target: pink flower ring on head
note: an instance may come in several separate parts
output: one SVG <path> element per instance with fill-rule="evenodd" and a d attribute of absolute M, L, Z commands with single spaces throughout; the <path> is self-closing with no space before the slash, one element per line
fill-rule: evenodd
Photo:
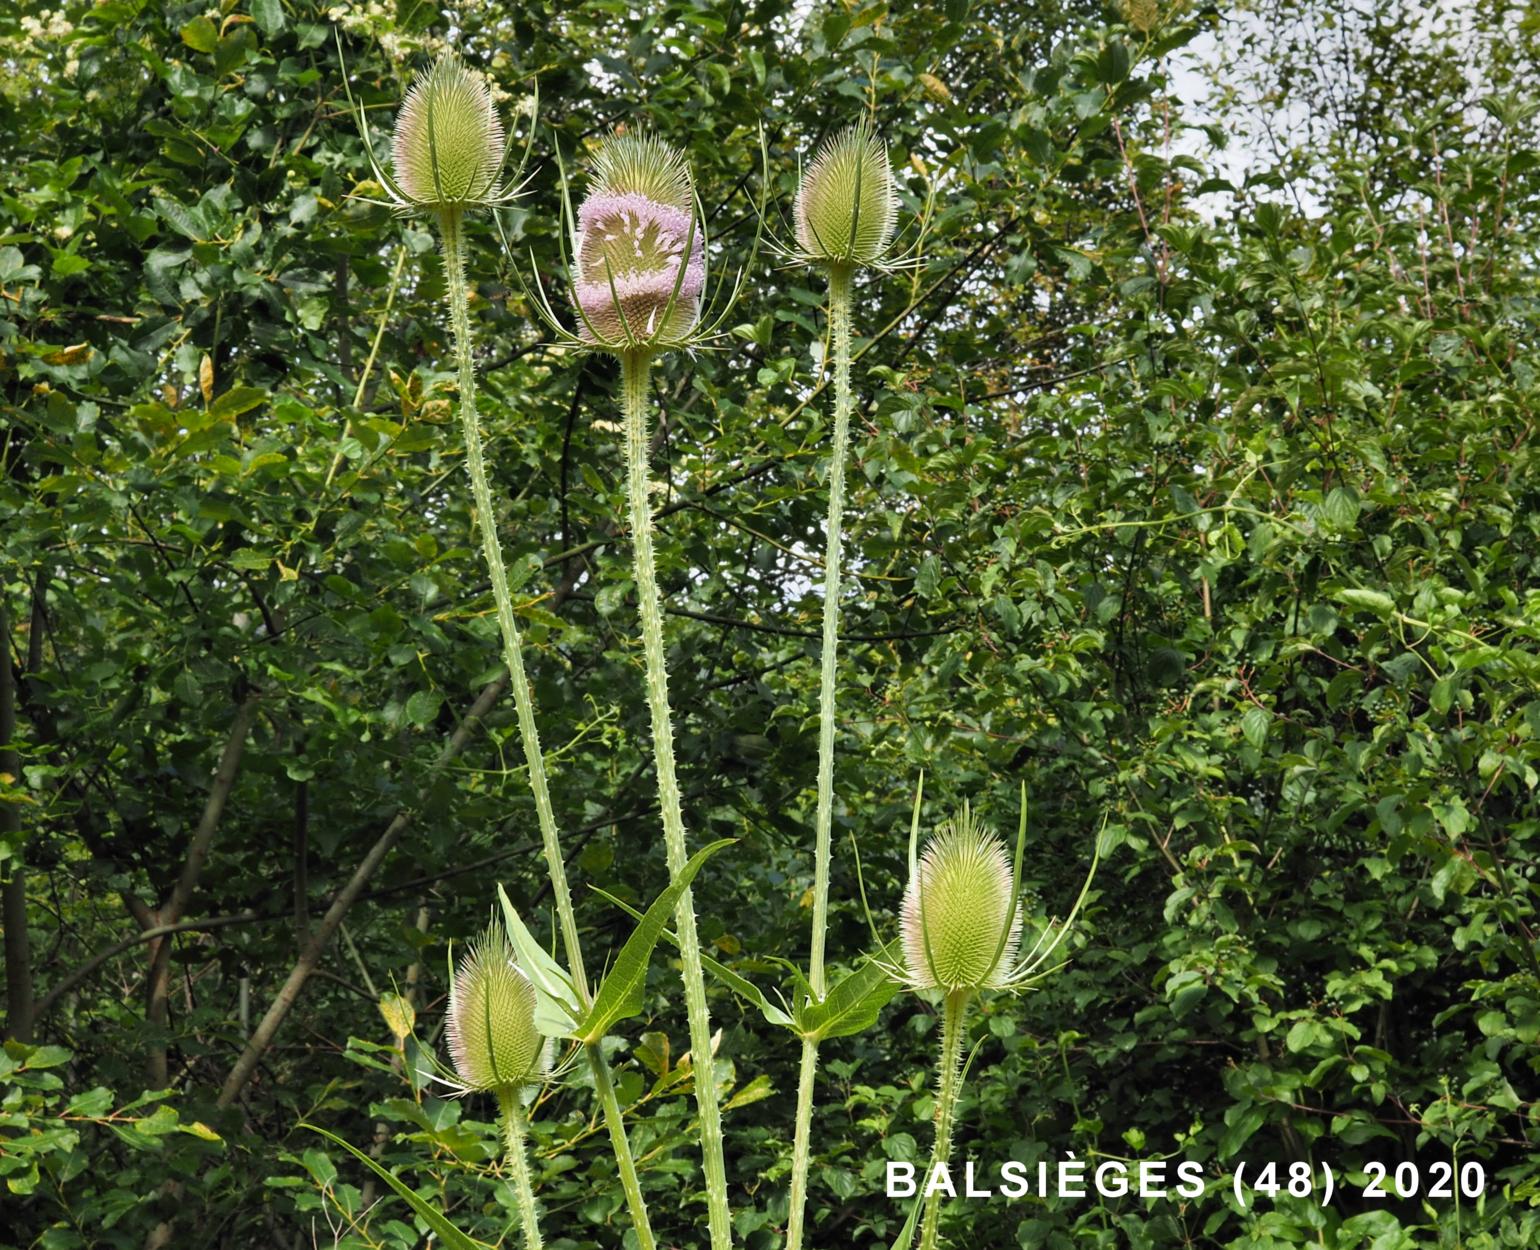
<path fill-rule="evenodd" d="M 701 230 L 692 230 L 692 214 L 633 192 L 601 192 L 586 199 L 579 209 L 579 233 L 574 293 L 586 320 L 581 332 L 585 339 L 609 343 L 681 338 L 695 325 L 706 280 L 704 244 Z"/>

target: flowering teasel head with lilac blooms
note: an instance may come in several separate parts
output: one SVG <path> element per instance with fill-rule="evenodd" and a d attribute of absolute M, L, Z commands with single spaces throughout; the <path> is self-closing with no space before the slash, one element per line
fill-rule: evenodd
<path fill-rule="evenodd" d="M 459 964 L 452 984 L 446 1022 L 448 1045 L 461 1086 L 467 1091 L 513 1091 L 544 1076 L 551 1064 L 551 1043 L 535 1026 L 537 1000 L 534 985 L 516 963 L 512 946 L 502 926 L 493 921 Z"/>
<path fill-rule="evenodd" d="M 580 315 L 579 337 L 588 345 L 617 352 L 662 350 L 688 344 L 699 322 L 707 275 L 704 235 L 697 218 L 695 192 L 687 165 L 679 151 L 648 134 L 617 134 L 605 141 L 596 156 L 592 184 L 577 213 L 572 292 Z"/>

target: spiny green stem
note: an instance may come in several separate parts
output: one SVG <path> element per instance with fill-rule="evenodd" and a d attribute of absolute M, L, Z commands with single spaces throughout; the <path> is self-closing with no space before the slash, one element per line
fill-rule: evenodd
<path fill-rule="evenodd" d="M 810 1163 L 810 1137 L 814 1084 L 817 1064 L 818 1040 L 804 1037 L 803 1041 L 796 1110 L 793 1162 L 790 1187 L 786 1250 L 800 1250 L 804 1233 L 807 1180 Z"/>
<path fill-rule="evenodd" d="M 522 742 L 569 967 L 581 1000 L 586 1002 L 588 994 L 574 912 L 552 807 L 531 692 L 522 657 L 522 647 L 496 528 L 476 404 L 476 387 L 465 275 L 463 234 L 460 213 L 446 210 L 440 218 L 451 321 L 459 368 L 460 412 L 474 502 L 503 642 L 504 659 L 510 674 Z"/>
<path fill-rule="evenodd" d="M 464 241 L 461 213 L 447 209 L 439 216 L 451 325 L 459 371 L 460 412 L 478 527 L 489 572 L 520 733 L 568 965 L 580 1005 L 587 1008 L 590 999 L 570 891 L 553 810 L 531 692 L 522 657 L 522 646 L 497 533 L 476 404 L 476 383 L 464 264 Z M 587 1047 L 586 1053 L 604 1108 L 605 1117 L 641 1250 L 654 1250 L 655 1242 L 606 1060 L 598 1047 Z"/>
<path fill-rule="evenodd" d="M 591 1044 L 584 1047 L 603 1110 L 607 1129 L 618 1164 L 620 1179 L 634 1227 L 642 1250 L 654 1250 L 655 1242 L 631 1149 L 624 1129 L 623 1114 L 606 1061 L 598 1044 Z"/>
<path fill-rule="evenodd" d="M 648 423 L 650 354 L 637 350 L 622 355 L 623 406 L 630 520 L 654 751 L 668 868 L 675 880 L 689 859 L 676 776 L 660 598 L 656 580 L 648 470 Z M 720 1113 L 713 1071 L 710 1025 L 692 891 L 686 887 L 679 899 L 675 914 L 681 955 L 695 1088 L 700 1120 L 712 1250 L 729 1250 L 731 1238 Z"/>
<path fill-rule="evenodd" d="M 850 269 L 838 265 L 830 271 L 830 322 L 834 361 L 834 429 L 828 480 L 829 499 L 826 540 L 817 802 L 815 828 L 815 867 L 812 940 L 809 982 L 816 998 L 825 997 L 825 944 L 832 817 L 838 625 L 842 543 L 841 532 L 849 420 L 852 407 L 850 383 Z"/>
<path fill-rule="evenodd" d="M 947 994 L 944 1005 L 938 1093 L 935 1114 L 935 1142 L 930 1164 L 922 1181 L 922 1194 L 938 1165 L 949 1162 L 955 1108 L 962 1082 L 961 1051 L 967 1013 L 971 998 L 971 990 L 957 990 Z M 920 1250 L 935 1250 L 941 1194 L 937 1193 L 925 1199 L 920 1245 Z"/>
<path fill-rule="evenodd" d="M 525 1146 L 526 1124 L 517 1089 L 503 1089 L 498 1091 L 505 1141 L 505 1159 L 512 1173 L 517 1197 L 522 1217 L 526 1250 L 541 1250 L 542 1240 L 539 1229 L 534 1194 Z"/>
<path fill-rule="evenodd" d="M 845 466 L 852 401 L 850 385 L 850 304 L 851 272 L 847 266 L 834 266 L 829 273 L 830 324 L 834 365 L 834 427 L 828 481 L 829 496 L 826 543 L 815 846 L 812 935 L 809 983 L 815 997 L 822 999 L 827 992 L 825 961 L 833 797 L 833 766 L 836 719 L 837 634 L 839 613 Z M 810 1153 L 810 1135 L 818 1041 L 804 1038 L 797 1101 L 786 1250 L 801 1250 Z"/>

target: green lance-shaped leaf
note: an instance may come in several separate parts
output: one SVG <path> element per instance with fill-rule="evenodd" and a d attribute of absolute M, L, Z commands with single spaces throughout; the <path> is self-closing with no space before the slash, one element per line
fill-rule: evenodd
<path fill-rule="evenodd" d="M 317 1133 L 346 1150 L 371 1170 L 407 1203 L 436 1236 L 447 1250 L 488 1250 L 487 1245 L 463 1233 L 443 1214 L 417 1194 L 395 1175 L 367 1154 L 340 1137 L 315 1125 L 304 1122 L 300 1125 Z"/>
<path fill-rule="evenodd" d="M 702 965 L 733 992 L 760 1011 L 765 1020 L 770 1024 L 796 1031 L 796 1027 L 790 1014 L 770 1001 L 762 990 L 752 982 L 713 958 L 702 953 Z M 590 889 L 637 920 L 642 920 L 644 913 L 612 894 L 599 887 L 590 885 Z M 677 950 L 679 945 L 678 936 L 666 926 L 660 936 Z"/>
<path fill-rule="evenodd" d="M 622 948 L 610 972 L 603 981 L 588 1013 L 574 1033 L 584 1044 L 597 1043 L 616 1022 L 641 1014 L 643 1007 L 643 988 L 652 952 L 662 935 L 681 895 L 688 887 L 706 860 L 737 839 L 721 839 L 703 848 L 690 858 L 674 881 L 658 895 Z"/>
<path fill-rule="evenodd" d="M 924 1206 L 924 1199 L 917 1194 L 911 1202 L 909 1213 L 895 1240 L 891 1243 L 890 1250 L 908 1250 L 913 1242 L 919 1219 Z M 922 1178 L 922 1193 L 924 1181 L 929 1178 Z"/>
<path fill-rule="evenodd" d="M 500 883 L 498 893 L 504 916 L 506 930 L 516 952 L 518 963 L 534 987 L 536 996 L 535 1027 L 544 1035 L 550 1037 L 570 1037 L 581 1010 L 571 978 L 559 964 L 532 935 L 513 906 Z"/>
<path fill-rule="evenodd" d="M 840 981 L 821 1002 L 805 999 L 795 1014 L 795 1027 L 803 1036 L 818 1040 L 857 1035 L 875 1023 L 882 1007 L 898 992 L 900 985 L 879 962 L 870 960 Z M 884 960 L 891 957 L 883 951 Z"/>
<path fill-rule="evenodd" d="M 1337 591 L 1334 596 L 1339 601 L 1351 607 L 1369 611 L 1379 616 L 1388 618 L 1395 611 L 1395 601 L 1393 597 L 1383 592 L 1359 587 L 1348 587 Z"/>

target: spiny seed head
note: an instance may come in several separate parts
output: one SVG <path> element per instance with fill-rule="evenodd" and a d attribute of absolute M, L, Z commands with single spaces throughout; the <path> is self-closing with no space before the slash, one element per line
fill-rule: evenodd
<path fill-rule="evenodd" d="M 519 1087 L 545 1073 L 550 1061 L 550 1045 L 535 1027 L 536 994 L 533 985 L 515 963 L 513 949 L 502 927 L 494 922 L 472 946 L 458 968 L 451 990 L 446 1029 L 453 1062 L 463 1084 L 470 1090 L 500 1090 Z"/>
<path fill-rule="evenodd" d="M 892 240 L 897 208 L 893 177 L 886 149 L 865 122 L 838 133 L 822 145 L 801 180 L 793 211 L 797 242 L 805 260 L 816 263 L 867 267 L 880 261 Z"/>
<path fill-rule="evenodd" d="M 627 132 L 613 134 L 600 147 L 595 156 L 593 181 L 590 194 L 635 194 L 686 213 L 694 210 L 694 189 L 688 166 L 682 153 L 648 132 Z"/>
<path fill-rule="evenodd" d="M 666 347 L 684 342 L 697 324 L 707 276 L 703 235 L 696 220 L 694 188 L 682 154 L 650 135 L 629 133 L 608 138 L 597 153 L 591 187 L 578 213 L 574 295 L 584 317 L 580 335 L 591 343 L 618 351 L 641 347 Z"/>
<path fill-rule="evenodd" d="M 418 73 L 398 113 L 393 140 L 393 162 L 395 183 L 410 204 L 430 209 L 462 208 L 498 201 L 505 194 L 498 184 L 506 153 L 505 131 L 484 78 L 467 67 L 455 53 L 446 50 L 429 70 Z"/>
<path fill-rule="evenodd" d="M 906 890 L 900 913 L 907 979 L 915 989 L 938 988 L 948 992 L 965 989 L 977 990 L 1004 984 L 1014 962 L 1021 929 L 1020 912 L 1013 898 L 1013 870 L 1005 844 L 986 827 L 974 822 L 967 806 L 925 846 Z"/>

